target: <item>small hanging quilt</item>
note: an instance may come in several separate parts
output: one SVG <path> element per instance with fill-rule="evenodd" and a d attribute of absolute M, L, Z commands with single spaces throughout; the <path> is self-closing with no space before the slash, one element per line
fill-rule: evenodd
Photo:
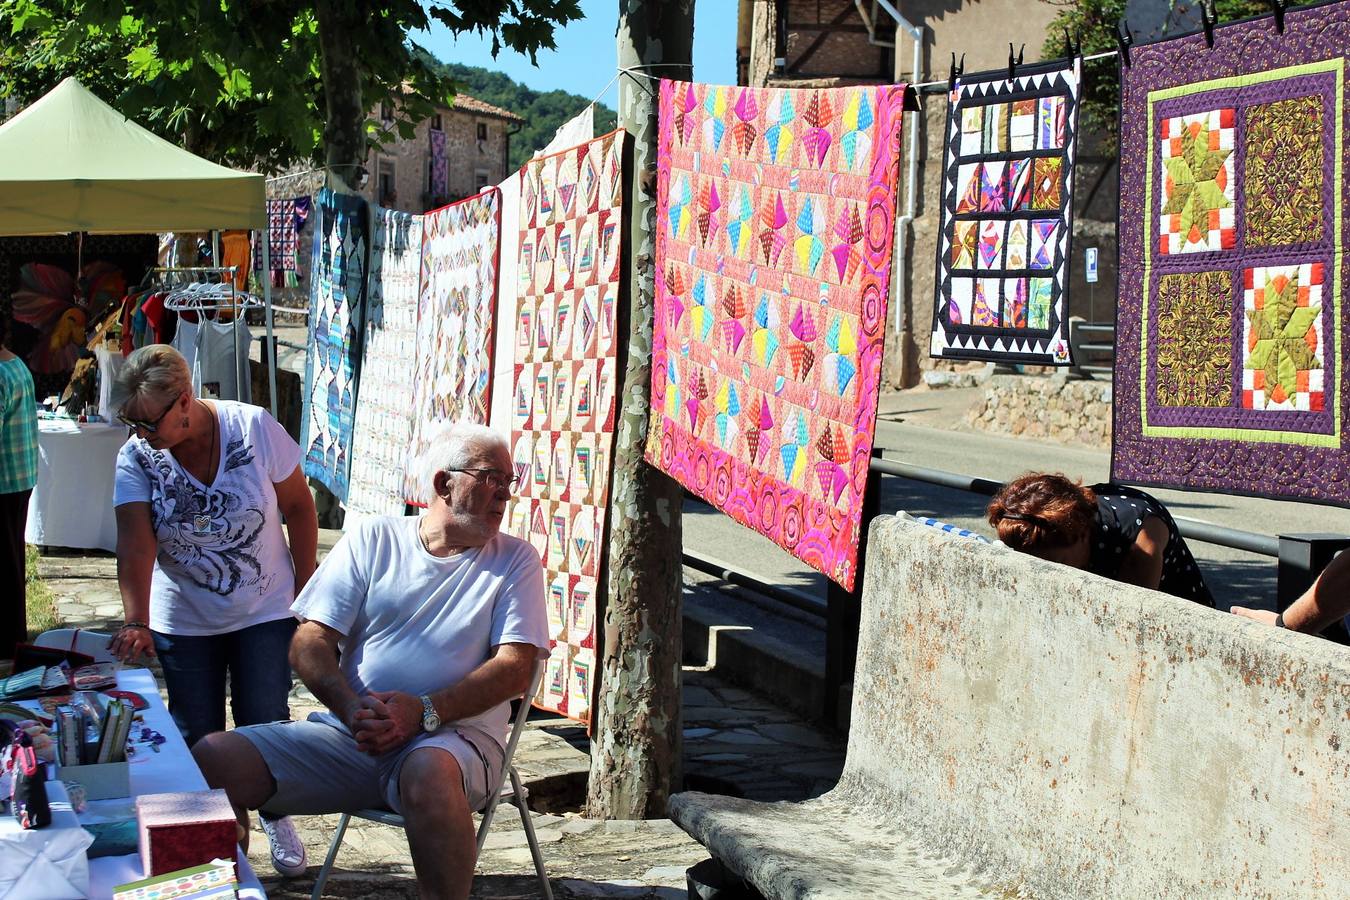
<path fill-rule="evenodd" d="M 1120 286 L 1117 316 L 1112 471 L 1114 480 L 1350 505 L 1350 452 L 1345 419 L 1350 400 L 1346 385 L 1350 328 L 1344 309 L 1346 275 L 1342 253 L 1347 224 L 1345 59 L 1350 55 L 1350 3 L 1286 10 L 1282 32 L 1271 16 L 1216 27 L 1211 48 L 1202 33 L 1131 49 L 1131 65 L 1122 67 L 1120 253 Z"/>
<path fill-rule="evenodd" d="M 311 197 L 271 199 L 266 201 L 268 224 L 268 263 L 272 273 L 299 271 L 298 259 L 299 233 L 309 217 Z M 260 272 L 263 268 L 262 249 L 258 241 L 259 235 L 256 231 L 253 235 L 253 269 Z"/>
<path fill-rule="evenodd" d="M 658 153 L 655 316 L 651 422 L 645 458 L 715 507 L 767 536 L 847 589 L 853 587 L 862 503 L 873 439 L 890 277 L 901 125 L 909 90 L 904 84 L 815 90 L 740 88 L 662 81 Z"/>
<path fill-rule="evenodd" d="M 487 423 L 490 398 L 500 222 L 500 192 L 495 188 L 424 215 L 420 296 L 417 320 L 416 371 L 412 395 L 413 431 L 406 453 L 404 496 L 415 505 L 425 505 L 429 498 L 428 487 L 419 483 L 417 461 L 427 448 L 429 438 L 439 423 Z"/>
<path fill-rule="evenodd" d="M 429 192 L 433 198 L 448 198 L 448 166 L 446 133 L 439 129 L 430 129 L 428 133 L 430 154 L 429 167 Z"/>
<path fill-rule="evenodd" d="M 375 211 L 371 244 L 371 267 L 361 369 L 361 389 L 355 414 L 352 462 L 344 528 L 363 515 L 403 515 L 405 506 L 404 490 L 407 450 L 412 439 L 418 305 L 422 259 L 423 217 L 380 207 Z"/>
<path fill-rule="evenodd" d="M 1074 176 L 1077 146 L 1080 59 L 1019 67 L 1011 80 L 1005 71 L 961 76 L 949 95 L 931 356 L 949 359 L 1061 365 L 1070 363 L 1067 305 Z"/>
<path fill-rule="evenodd" d="M 340 500 L 346 501 L 364 319 L 367 262 L 369 243 L 366 201 L 357 195 L 338 194 L 324 188 L 317 197 L 309 310 L 309 322 L 300 445 L 304 453 L 303 472 L 326 486 Z"/>
<path fill-rule="evenodd" d="M 551 653 L 536 704 L 575 719 L 589 722 L 595 665 L 595 619 L 601 579 L 615 416 L 616 320 L 620 272 L 623 131 L 616 131 L 559 153 L 530 159 L 523 167 L 519 213 L 520 233 L 514 356 L 514 392 L 511 403 L 513 461 L 521 483 L 508 508 L 504 528 L 535 546 L 544 563 Z"/>

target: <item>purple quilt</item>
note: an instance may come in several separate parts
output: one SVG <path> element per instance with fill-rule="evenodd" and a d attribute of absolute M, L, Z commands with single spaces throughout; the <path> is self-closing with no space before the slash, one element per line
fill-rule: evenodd
<path fill-rule="evenodd" d="M 1281 33 L 1273 16 L 1217 27 L 1210 48 L 1203 33 L 1132 49 L 1130 66 L 1122 66 L 1120 264 L 1112 476 L 1114 480 L 1350 505 L 1350 449 L 1344 424 L 1350 396 L 1345 384 L 1347 327 L 1344 308 L 1346 278 L 1341 251 L 1347 227 L 1344 137 L 1347 125 L 1344 59 L 1350 55 L 1350 3 L 1287 11 Z"/>

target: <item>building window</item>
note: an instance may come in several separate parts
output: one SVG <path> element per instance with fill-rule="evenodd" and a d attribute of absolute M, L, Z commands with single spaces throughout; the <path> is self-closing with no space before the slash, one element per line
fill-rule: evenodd
<path fill-rule="evenodd" d="M 486 170 L 480 169 L 475 171 L 475 190 L 481 190 L 489 185 L 489 181 L 490 175 Z"/>
<path fill-rule="evenodd" d="M 378 166 L 378 203 L 392 206 L 397 201 L 396 182 L 396 168 L 393 159 L 380 158 Z"/>
<path fill-rule="evenodd" d="M 479 122 L 476 126 L 476 132 L 477 140 L 482 141 L 486 141 L 488 136 L 487 124 L 483 122 Z"/>
<path fill-rule="evenodd" d="M 439 131 L 443 130 L 442 116 L 438 113 L 433 116 L 431 120 L 431 129 Z"/>
<path fill-rule="evenodd" d="M 380 107 L 380 117 L 383 122 L 390 122 L 394 118 L 392 105 L 388 102 L 381 102 Z"/>

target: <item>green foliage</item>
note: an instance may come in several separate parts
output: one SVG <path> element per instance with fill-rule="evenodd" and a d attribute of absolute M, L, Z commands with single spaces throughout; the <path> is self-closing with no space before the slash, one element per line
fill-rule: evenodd
<path fill-rule="evenodd" d="M 1084 56 L 1117 49 L 1116 26 L 1125 20 L 1127 0 L 1042 0 L 1058 10 L 1048 29 L 1042 52 L 1045 59 L 1063 58 L 1066 32 L 1080 40 Z M 1083 63 L 1083 88 L 1080 109 L 1080 130 L 1085 135 L 1099 137 L 1098 151 L 1104 155 L 1115 156 L 1118 146 L 1119 79 L 1117 58 L 1107 57 Z M 1158 22 L 1131 22 L 1131 31 L 1136 43 L 1143 43 L 1194 30 L 1200 20 L 1199 3 L 1171 0 L 1166 18 Z M 1213 0 L 1213 7 L 1220 23 L 1266 14 L 1271 9 L 1267 0 Z"/>
<path fill-rule="evenodd" d="M 28 633 L 30 638 L 63 625 L 56 596 L 50 587 L 40 574 L 40 556 L 35 545 L 25 545 L 26 616 Z"/>
<path fill-rule="evenodd" d="M 546 145 L 558 127 L 582 111 L 589 102 L 589 98 L 559 90 L 540 92 L 520 84 L 502 73 L 455 63 L 446 64 L 436 63 L 435 67 L 452 79 L 473 97 L 503 108 L 522 117 L 525 121 L 520 132 L 511 137 L 509 168 L 518 168 L 532 153 Z M 594 112 L 597 134 L 603 134 L 617 127 L 616 112 L 598 103 Z"/>
<path fill-rule="evenodd" d="M 192 151 L 228 165 L 275 171 L 297 162 L 321 160 L 326 111 L 322 48 L 334 40 L 319 27 L 319 8 L 335 10 L 341 21 L 358 17 L 364 27 L 342 31 L 340 44 L 348 47 L 359 73 L 344 99 L 368 111 L 387 101 L 397 101 L 409 128 L 454 96 L 454 82 L 429 64 L 430 57 L 408 38 L 440 21 L 453 33 L 490 34 L 493 46 L 533 55 L 540 48 L 554 48 L 553 28 L 580 18 L 579 0 L 462 0 L 425 4 L 410 0 L 266 0 L 143 0 L 126 3 L 103 0 L 0 0 L 0 82 L 0 95 L 31 102 L 71 74 L 127 116 Z M 366 136 L 377 143 L 390 136 L 366 121 Z"/>

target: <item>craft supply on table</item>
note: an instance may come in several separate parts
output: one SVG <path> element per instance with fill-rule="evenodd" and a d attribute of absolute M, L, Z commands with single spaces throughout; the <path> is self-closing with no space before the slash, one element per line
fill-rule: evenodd
<path fill-rule="evenodd" d="M 153 876 L 222 859 L 235 860 L 237 847 L 237 823 L 234 812 L 223 789 L 143 795 L 135 799 L 143 871 Z"/>

